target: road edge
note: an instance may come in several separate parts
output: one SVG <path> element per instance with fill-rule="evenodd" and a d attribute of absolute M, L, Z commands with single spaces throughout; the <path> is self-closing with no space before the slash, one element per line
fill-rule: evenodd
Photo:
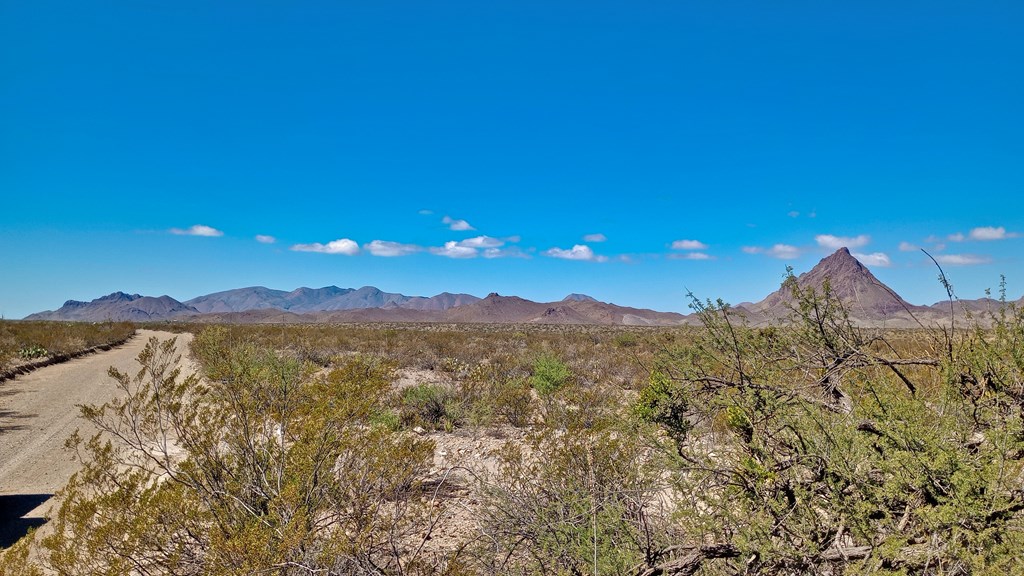
<path fill-rule="evenodd" d="M 124 338 L 108 343 L 91 347 L 77 351 L 65 354 L 60 354 L 14 367 L 0 372 L 0 383 L 13 379 L 20 375 L 28 374 L 40 368 L 62 363 L 87 355 L 110 350 L 125 344 L 134 338 L 139 330 L 135 330 L 132 334 Z"/>

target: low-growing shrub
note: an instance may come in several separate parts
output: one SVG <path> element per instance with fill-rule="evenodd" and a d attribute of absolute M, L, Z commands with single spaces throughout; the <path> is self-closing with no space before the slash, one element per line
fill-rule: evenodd
<path fill-rule="evenodd" d="M 405 389 L 401 392 L 399 412 L 401 422 L 405 427 L 421 426 L 429 428 L 451 430 L 462 422 L 462 413 L 460 404 L 453 388 L 447 385 L 431 383 L 421 383 Z"/>
<path fill-rule="evenodd" d="M 530 378 L 530 385 L 542 396 L 548 396 L 560 389 L 568 383 L 572 375 L 568 367 L 556 356 L 548 352 L 539 356 L 533 364 L 533 372 Z"/>
<path fill-rule="evenodd" d="M 20 358 L 26 360 L 43 358 L 48 356 L 51 354 L 46 349 L 38 345 L 30 345 L 20 349 L 18 354 Z"/>
<path fill-rule="evenodd" d="M 43 321 L 22 321 L 0 320 L 0 369 L 19 361 L 26 361 L 58 355 L 70 355 L 92 347 L 113 344 L 125 340 L 134 334 L 135 328 L 133 324 L 125 322 L 99 322 L 95 323 Z"/>
<path fill-rule="evenodd" d="M 525 380 L 516 378 L 496 382 L 493 387 L 493 405 L 495 414 L 501 417 L 509 424 L 516 427 L 525 427 L 532 421 L 534 412 L 534 404 L 530 386 Z"/>

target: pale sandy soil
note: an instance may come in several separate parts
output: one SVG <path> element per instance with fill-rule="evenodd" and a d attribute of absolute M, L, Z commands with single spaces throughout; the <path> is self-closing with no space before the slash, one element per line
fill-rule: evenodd
<path fill-rule="evenodd" d="M 79 405 L 103 403 L 113 398 L 117 391 L 113 381 L 106 373 L 111 366 L 133 374 L 138 366 L 135 359 L 150 337 L 155 336 L 161 340 L 176 337 L 183 362 L 188 364 L 187 347 L 192 335 L 140 330 L 132 340 L 115 349 L 74 359 L 62 364 L 45 367 L 0 384 L 0 547 L 9 545 L 31 527 L 43 525 L 47 513 L 53 506 L 52 494 L 63 487 L 79 465 L 64 447 L 66 439 L 78 428 L 86 438 L 94 432 L 79 416 Z M 185 375 L 195 370 L 190 364 L 183 367 Z"/>

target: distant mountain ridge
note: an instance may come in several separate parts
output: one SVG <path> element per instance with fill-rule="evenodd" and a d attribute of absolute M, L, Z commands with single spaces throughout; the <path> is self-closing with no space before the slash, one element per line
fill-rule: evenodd
<path fill-rule="evenodd" d="M 429 298 L 405 296 L 401 294 L 384 292 L 372 286 L 367 286 L 357 289 L 329 286 L 317 289 L 302 287 L 289 292 L 257 286 L 219 292 L 197 297 L 184 302 L 185 305 L 193 307 L 201 313 L 224 313 L 266 309 L 274 309 L 300 313 L 372 308 L 394 307 L 427 310 L 442 310 L 474 302 L 480 299 L 472 295 L 443 293 Z"/>
<path fill-rule="evenodd" d="M 144 321 L 178 319 L 211 314 L 226 314 L 268 310 L 288 312 L 296 315 L 350 310 L 394 308 L 416 310 L 439 311 L 476 302 L 481 299 L 468 294 L 443 293 L 432 297 L 406 296 L 401 294 L 384 292 L 370 285 L 358 289 L 333 287 L 313 288 L 301 287 L 291 291 L 276 290 L 260 286 L 211 293 L 182 302 L 165 295 L 157 298 L 118 292 L 87 302 L 68 300 L 59 310 L 40 312 L 27 316 L 26 320 L 127 321 Z"/>
<path fill-rule="evenodd" d="M 198 314 L 197 310 L 168 296 L 152 297 L 135 294 L 130 295 L 123 292 L 115 292 L 88 302 L 69 300 L 57 311 L 48 311 L 29 315 L 25 320 L 51 320 L 96 321 L 112 320 L 119 321 L 152 321 Z"/>
<path fill-rule="evenodd" d="M 625 307 L 599 301 L 587 295 L 572 293 L 560 301 L 544 303 L 493 293 L 482 299 L 468 294 L 442 293 L 431 297 L 413 296 L 384 292 L 370 285 L 357 289 L 332 286 L 317 288 L 300 287 L 290 292 L 256 286 L 212 293 L 180 302 L 168 296 L 153 297 L 118 292 L 87 302 L 68 300 L 60 309 L 29 315 L 27 320 L 129 321 L 188 320 L 209 322 L 256 323 L 340 322 L 536 323 L 545 324 L 652 325 L 668 326 L 700 323 L 695 316 Z M 951 319 L 949 302 L 942 302 L 929 306 L 918 306 L 909 303 L 878 279 L 845 248 L 841 248 L 795 279 L 798 287 L 819 289 L 827 282 L 832 293 L 847 304 L 853 321 L 866 326 L 915 327 L 948 323 Z M 785 322 L 792 313 L 793 297 L 788 287 L 784 286 L 757 303 L 743 303 L 734 307 L 754 326 Z M 958 318 L 967 313 L 979 315 L 1003 305 L 999 301 L 983 298 L 957 301 L 952 311 Z"/>

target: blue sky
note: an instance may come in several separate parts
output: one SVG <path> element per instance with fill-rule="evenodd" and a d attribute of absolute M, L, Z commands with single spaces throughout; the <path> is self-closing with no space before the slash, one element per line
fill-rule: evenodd
<path fill-rule="evenodd" d="M 530 2 L 298 2 L 250 0 L 244 2 L 0 0 L 0 313 L 12 318 L 118 290 L 183 299 L 232 287 L 364 286 L 413 295 L 497 292 L 548 301 L 576 291 L 624 305 L 686 311 L 685 292 L 735 302 L 758 300 L 776 288 L 788 264 L 803 272 L 839 245 L 848 245 L 885 282 L 916 304 L 943 298 L 935 268 L 917 248 L 925 248 L 942 261 L 959 294 L 974 298 L 1006 276 L 1011 297 L 1024 293 L 1024 110 L 1024 5 L 1019 2 Z"/>

